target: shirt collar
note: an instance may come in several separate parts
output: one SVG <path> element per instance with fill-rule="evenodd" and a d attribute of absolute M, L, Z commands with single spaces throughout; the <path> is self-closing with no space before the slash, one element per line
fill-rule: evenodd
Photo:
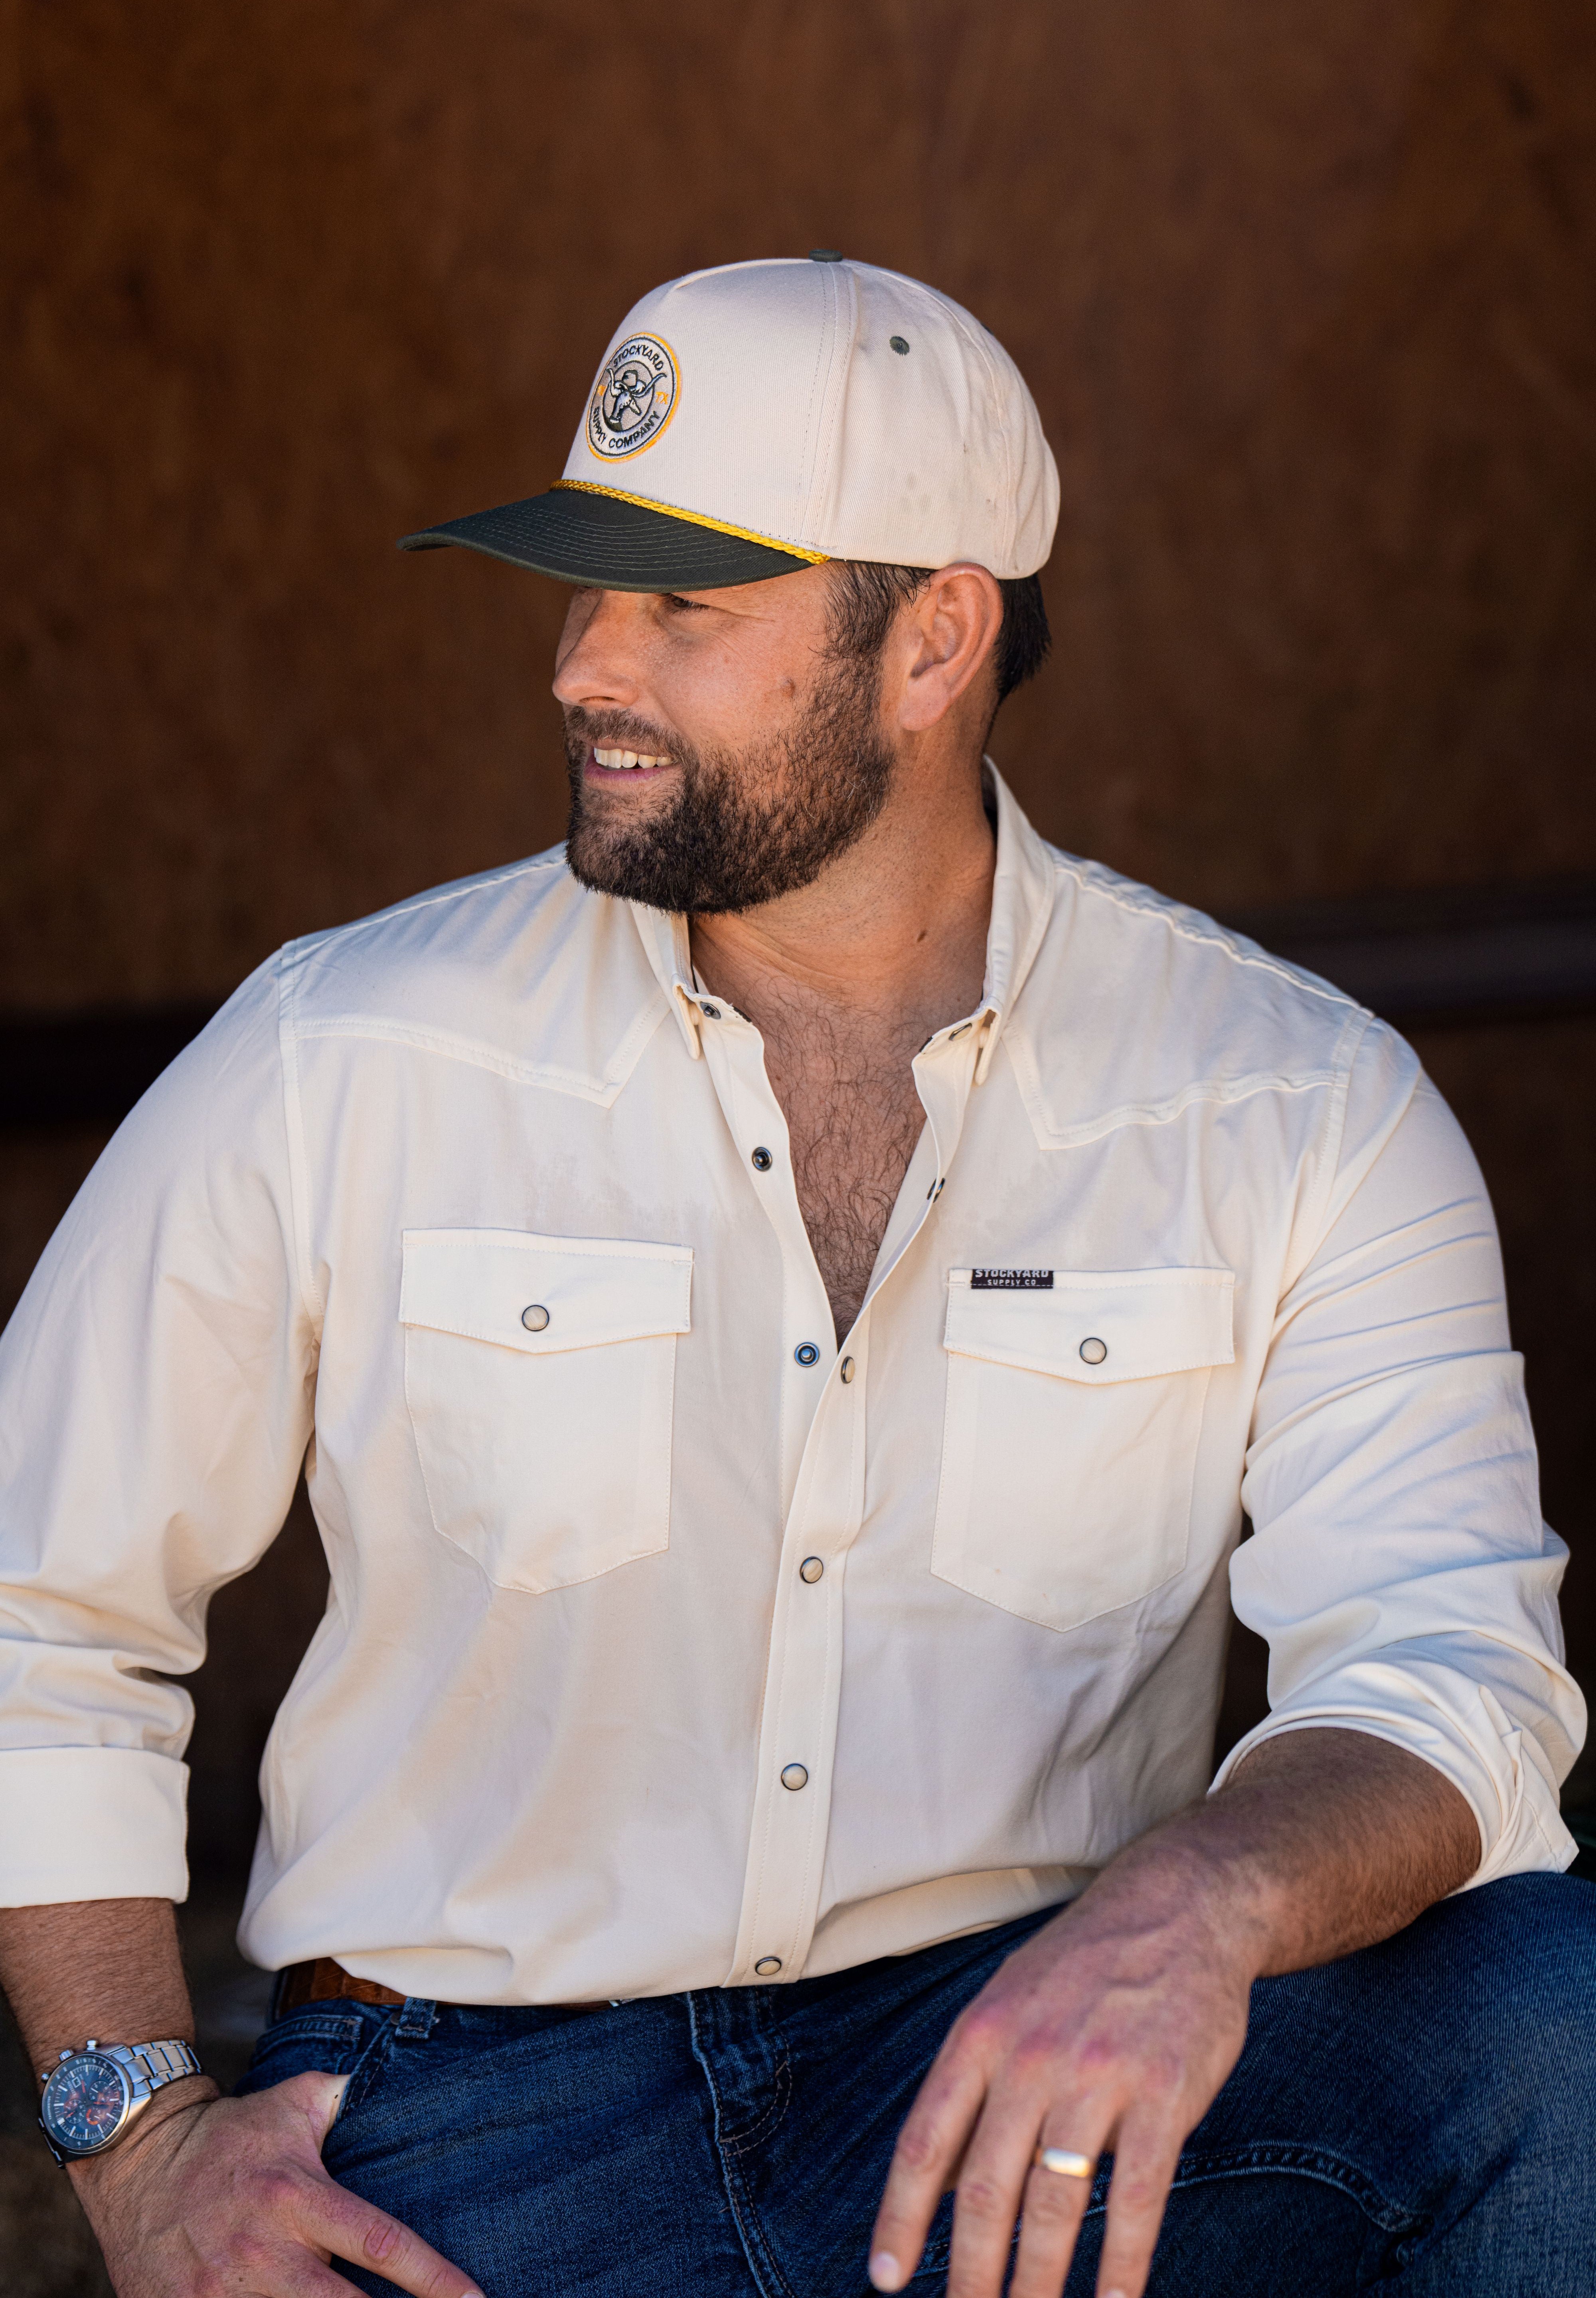
<path fill-rule="evenodd" d="M 1055 879 L 1049 855 L 991 759 L 983 759 L 983 786 L 996 822 L 996 856 L 981 1006 L 977 1015 L 982 1032 L 973 1081 L 980 1085 L 988 1074 L 997 1042 L 1037 956 L 1051 915 Z M 701 1058 L 700 1032 L 715 1003 L 695 981 L 685 915 L 649 908 L 635 902 L 629 905 L 649 963 L 674 1012 L 690 1058 Z"/>

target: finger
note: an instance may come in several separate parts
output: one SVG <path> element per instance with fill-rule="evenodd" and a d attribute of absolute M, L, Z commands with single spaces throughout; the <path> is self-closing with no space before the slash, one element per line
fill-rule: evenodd
<path fill-rule="evenodd" d="M 1042 2115 L 1045 2100 L 1033 2095 L 999 2107 L 990 2093 L 957 2179 L 947 2298 L 997 2298 L 1006 2272 Z"/>
<path fill-rule="evenodd" d="M 1097 2283 L 1098 2298 L 1141 2298 L 1149 2275 L 1162 2217 L 1179 2155 L 1181 2136 L 1165 2119 L 1127 2114 L 1117 2137 Z"/>
<path fill-rule="evenodd" d="M 483 2298 L 473 2279 L 398 2220 L 331 2181 L 310 2191 L 302 2206 L 297 2228 L 302 2239 L 338 2259 L 376 2272 L 415 2298 Z"/>
<path fill-rule="evenodd" d="M 1093 2188 L 1093 2173 L 1079 2176 L 1035 2164 L 1029 2172 L 1023 2190 L 1020 2241 L 1010 2298 L 1058 2298 L 1070 2267 Z M 1100 2150 L 1085 2111 L 1067 2109 L 1049 2114 L 1041 2144 L 1082 2156 L 1095 2166 Z"/>
<path fill-rule="evenodd" d="M 273 2265 L 251 2267 L 246 2289 L 248 2298 L 352 2298 L 356 2286 L 306 2250 L 296 2248 Z"/>
<path fill-rule="evenodd" d="M 945 2048 L 926 2077 L 899 2135 L 872 2236 L 869 2271 L 873 2288 L 889 2293 L 902 2289 L 917 2268 L 932 2217 L 944 2193 L 955 2178 L 985 2093 L 985 2074 L 957 2043 Z"/>
<path fill-rule="evenodd" d="M 260 2096 L 259 2103 L 262 2114 L 282 2113 L 296 2123 L 318 2156 L 351 2082 L 351 2076 L 310 2071 L 288 2079 Z"/>

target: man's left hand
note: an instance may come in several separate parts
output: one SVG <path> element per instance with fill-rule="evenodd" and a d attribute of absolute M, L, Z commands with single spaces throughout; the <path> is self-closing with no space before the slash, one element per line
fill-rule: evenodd
<path fill-rule="evenodd" d="M 1218 1919 L 1209 1891 L 1193 1906 L 1188 1861 L 1161 1879 L 1141 1868 L 1132 1889 L 1116 1866 L 1010 1958 L 954 2025 L 903 2129 L 872 2243 L 872 2278 L 880 2290 L 899 2290 L 917 2263 L 940 2195 L 957 2183 L 948 2298 L 997 2298 L 1007 2269 L 1016 2218 L 1022 2221 L 1011 2298 L 1058 2298 L 1091 2191 L 1092 2178 L 1052 2171 L 1033 2161 L 1039 2143 L 1087 2158 L 1112 2150 L 1114 2163 L 1098 2290 L 1139 2298 L 1180 2148 L 1236 2064 L 1245 2041 L 1252 1967 Z"/>
<path fill-rule="evenodd" d="M 1479 1831 L 1461 1794 L 1428 1763 L 1367 1733 L 1315 1727 L 1262 1742 L 1220 1794 L 1165 1823 L 1122 1852 L 1081 1896 L 1011 1956 L 952 2027 L 902 2129 L 872 2240 L 871 2279 L 880 2291 L 900 2291 L 916 2269 L 940 2195 L 955 2190 L 948 2298 L 999 2298 L 1018 2219 L 1021 2230 L 1009 2298 L 1060 2298 L 1093 2183 L 1038 2162 L 1038 2146 L 1114 2160 L 1097 2283 L 1098 2298 L 1142 2298 L 1179 2151 L 1236 2064 L 1245 2038 L 1251 1984 L 1258 1976 L 1313 1965 L 1386 1937 L 1466 1880 L 1479 1860 Z"/>

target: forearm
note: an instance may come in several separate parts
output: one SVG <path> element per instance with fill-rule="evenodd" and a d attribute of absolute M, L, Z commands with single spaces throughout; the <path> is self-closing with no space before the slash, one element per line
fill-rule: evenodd
<path fill-rule="evenodd" d="M 80 2047 L 89 2037 L 109 2043 L 194 2038 L 194 2018 L 181 1963 L 172 1904 L 161 1898 L 128 1898 L 0 1909 L 0 1978 L 36 2071 L 48 2067 L 63 2049 Z M 187 2084 L 172 2086 L 187 2095 Z"/>
<path fill-rule="evenodd" d="M 1482 1857 L 1478 1826 L 1464 1798 L 1433 1765 L 1385 1740 L 1357 1731 L 1315 1727 L 1284 1733 L 1256 1747 L 1221 1791 L 1147 1833 L 1112 1863 L 1086 1897 L 1140 1897 L 1207 1908 L 1227 1950 L 1240 1953 L 1254 1976 L 1269 1976 L 1327 1962 L 1390 1936 L 1467 1881 Z"/>

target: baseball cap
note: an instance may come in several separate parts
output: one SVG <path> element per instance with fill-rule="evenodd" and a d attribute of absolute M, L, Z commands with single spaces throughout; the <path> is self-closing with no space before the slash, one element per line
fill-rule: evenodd
<path fill-rule="evenodd" d="M 698 271 L 652 290 L 630 310 L 607 348 L 561 478 L 542 493 L 438 525 L 402 539 L 406 551 L 459 544 L 583 586 L 685 592 L 753 582 L 839 558 L 932 568 L 971 559 L 1001 579 L 1035 573 L 1049 554 L 1059 508 L 1058 476 L 1033 400 L 1013 360 L 991 335 L 950 298 L 910 277 L 818 249 L 807 259 L 756 260 Z"/>

